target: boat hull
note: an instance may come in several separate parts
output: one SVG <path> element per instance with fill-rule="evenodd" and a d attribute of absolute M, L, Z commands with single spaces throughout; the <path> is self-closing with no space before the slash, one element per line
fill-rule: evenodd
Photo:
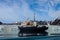
<path fill-rule="evenodd" d="M 20 31 L 20 32 L 25 33 L 43 33 L 44 31 L 48 29 L 49 28 L 45 26 L 41 27 L 19 27 L 18 25 L 18 27 Z"/>

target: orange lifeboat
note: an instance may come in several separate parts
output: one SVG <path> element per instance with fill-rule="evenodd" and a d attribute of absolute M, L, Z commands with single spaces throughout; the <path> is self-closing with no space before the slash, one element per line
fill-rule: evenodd
<path fill-rule="evenodd" d="M 30 22 L 27 22 L 27 25 L 30 25 Z"/>

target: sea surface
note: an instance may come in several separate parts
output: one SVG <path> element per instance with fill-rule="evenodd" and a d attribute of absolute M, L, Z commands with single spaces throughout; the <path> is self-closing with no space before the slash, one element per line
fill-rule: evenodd
<path fill-rule="evenodd" d="M 24 34 L 24 36 L 20 36 L 23 34 L 19 34 L 21 33 L 19 29 L 18 28 L 19 25 L 0 25 L 0 39 L 11 39 L 18 40 L 16 39 L 21 40 L 41 40 L 39 39 L 44 40 L 60 40 L 60 26 L 52 25 L 46 25 L 50 28 L 43 33 L 33 34 L 26 34 L 28 33 Z"/>

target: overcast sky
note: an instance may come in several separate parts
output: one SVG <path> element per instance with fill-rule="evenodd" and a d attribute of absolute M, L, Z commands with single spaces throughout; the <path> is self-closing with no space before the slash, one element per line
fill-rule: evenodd
<path fill-rule="evenodd" d="M 29 17 L 29 20 L 33 20 L 34 16 L 33 14 L 35 13 L 36 15 L 36 20 L 47 20 L 48 21 L 56 19 L 58 17 L 60 17 L 60 0 L 0 0 L 0 21 L 5 22 L 13 22 L 22 21 L 26 21 Z"/>

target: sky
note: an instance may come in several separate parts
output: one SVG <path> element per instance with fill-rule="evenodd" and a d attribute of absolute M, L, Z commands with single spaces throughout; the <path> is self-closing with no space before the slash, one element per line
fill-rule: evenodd
<path fill-rule="evenodd" d="M 0 0 L 0 21 L 3 22 L 8 23 L 13 22 L 26 21 L 29 17 L 29 20 L 33 20 L 34 16 L 34 12 L 36 16 L 35 15 L 36 20 L 41 21 L 39 20 L 43 20 L 44 22 L 44 20 L 49 21 L 53 20 L 59 17 L 60 17 L 60 0 Z"/>

